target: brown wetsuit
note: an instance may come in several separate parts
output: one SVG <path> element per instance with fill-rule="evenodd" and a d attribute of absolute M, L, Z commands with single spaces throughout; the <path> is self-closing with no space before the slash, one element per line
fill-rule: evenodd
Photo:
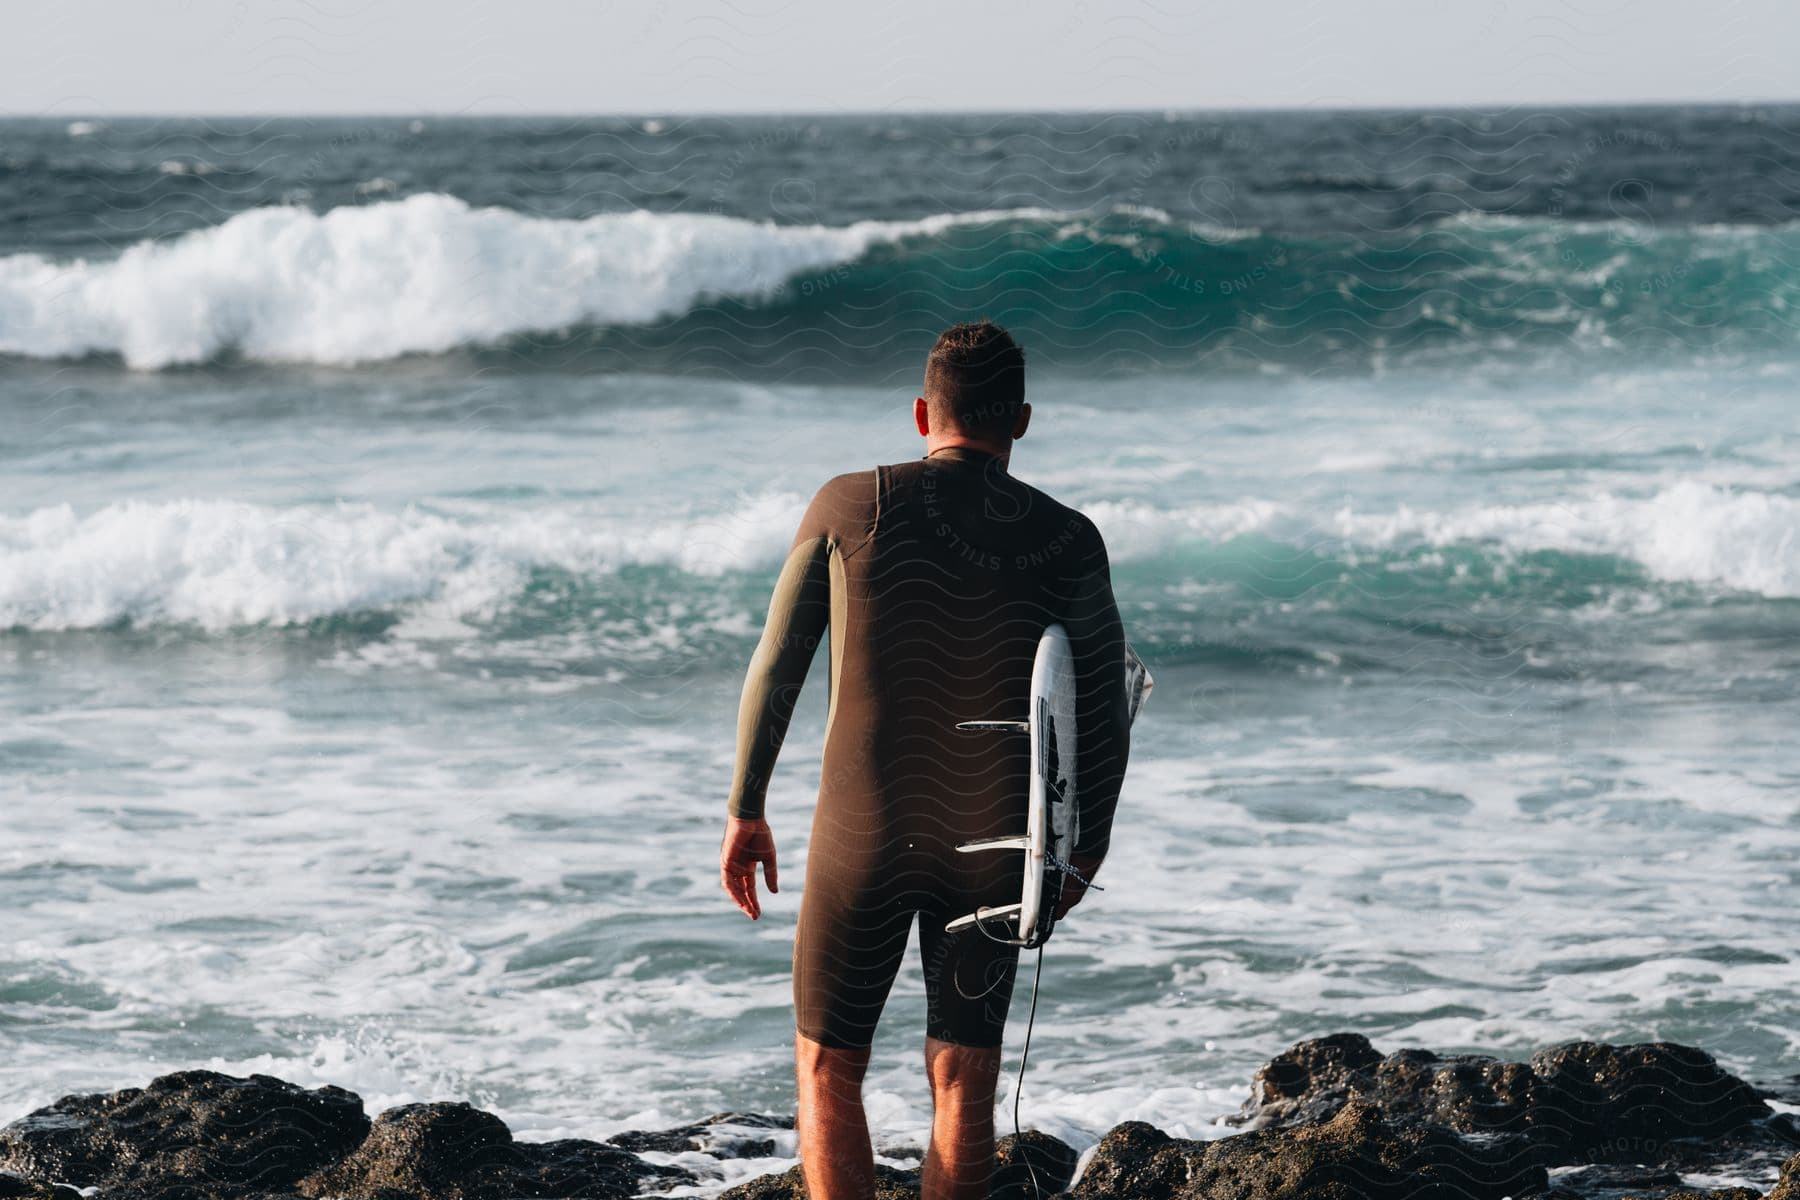
<path fill-rule="evenodd" d="M 1011 476 L 998 459 L 979 450 L 952 446 L 911 462 L 835 477 L 811 501 L 782 570 L 742 697 L 730 813 L 760 818 L 767 785 L 813 652 L 829 630 L 830 691 L 821 780 L 794 950 L 794 992 L 799 1033 L 830 1047 L 867 1047 L 897 972 L 915 914 L 919 920 L 930 1037 L 971 1046 L 1000 1045 L 1018 950 L 973 930 L 946 935 L 944 923 L 978 907 L 1018 900 L 1022 863 L 1018 853 L 957 853 L 960 841 L 1023 833 L 1029 768 L 1026 738 L 1002 733 L 957 731 L 961 720 L 1025 720 L 1035 648 L 1046 625 L 1062 621 L 1070 637 L 1077 678 L 1079 855 L 1104 855 L 1128 751 L 1129 723 L 1122 666 L 1124 643 L 1102 539 L 1088 518 Z"/>

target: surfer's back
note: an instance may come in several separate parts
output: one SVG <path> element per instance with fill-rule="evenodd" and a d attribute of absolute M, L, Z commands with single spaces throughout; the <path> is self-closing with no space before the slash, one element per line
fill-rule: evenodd
<path fill-rule="evenodd" d="M 1115 623 L 1102 538 L 1088 517 L 1010 474 L 999 457 L 966 447 L 949 447 L 921 459 L 834 477 L 815 496 L 795 542 L 825 547 L 830 596 L 831 700 L 821 787 L 821 808 L 863 828 L 897 835 L 938 864 L 949 842 L 1006 833 L 1017 823 L 1027 764 L 1024 744 L 1002 746 L 954 732 L 959 720 L 1024 719 L 1033 657 L 1045 626 L 1056 621 L 1070 625 L 1079 663 L 1108 655 L 1117 675 L 1123 646 L 1109 644 Z"/>
<path fill-rule="evenodd" d="M 972 911 L 1023 894 L 1019 855 L 958 853 L 960 844 L 1026 833 L 1031 739 L 961 731 L 961 722 L 1027 722 L 1037 647 L 1050 624 L 1061 624 L 1073 663 L 1073 726 L 1079 746 L 1073 865 L 1091 876 L 1105 854 L 1128 746 L 1123 637 L 1100 533 L 1083 514 L 1009 474 L 1010 448 L 1029 426 L 1021 352 L 1004 329 L 980 321 L 947 329 L 927 359 L 926 394 L 914 402 L 914 420 L 930 451 L 924 458 L 835 476 L 814 495 L 782 566 L 739 707 L 738 750 L 721 878 L 745 912 L 757 916 L 753 870 L 759 861 L 773 884 L 774 842 L 763 813 L 768 782 L 814 652 L 828 643 L 830 687 L 822 771 L 794 952 L 796 1026 L 801 1042 L 839 1048 L 867 1047 L 916 918 L 926 987 L 928 1037 L 963 1047 L 999 1047 L 1017 946 L 952 924 Z M 959 979 L 985 981 L 970 992 Z"/>

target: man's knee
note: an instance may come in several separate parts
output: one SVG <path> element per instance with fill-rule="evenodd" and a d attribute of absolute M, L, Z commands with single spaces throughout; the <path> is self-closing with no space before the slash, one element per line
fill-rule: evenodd
<path fill-rule="evenodd" d="M 870 1060 L 870 1048 L 849 1048 L 828 1046 L 797 1032 L 795 1039 L 797 1072 L 804 1082 L 808 1080 L 823 1084 L 840 1084 L 860 1085 Z"/>
<path fill-rule="evenodd" d="M 927 1075 L 935 1092 L 984 1091 L 991 1094 L 997 1083 L 1002 1053 L 1001 1046 L 983 1047 L 967 1046 L 927 1036 L 925 1052 Z"/>

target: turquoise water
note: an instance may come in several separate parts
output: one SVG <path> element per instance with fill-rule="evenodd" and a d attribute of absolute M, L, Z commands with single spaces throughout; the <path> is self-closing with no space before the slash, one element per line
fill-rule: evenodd
<path fill-rule="evenodd" d="M 1080 1144 L 1133 1116 L 1199 1136 L 1245 1095 L 1253 1068 L 1295 1039 L 1349 1027 L 1395 1045 L 1517 1054 L 1571 1037 L 1692 1041 L 1756 1080 L 1792 1074 L 1800 1043 L 1791 923 L 1800 823 L 1791 732 L 1800 717 L 1800 440 L 1794 413 L 1791 111 L 1521 116 L 1481 132 L 1466 115 L 1174 122 L 1180 150 L 1160 150 L 1161 118 L 901 120 L 806 141 L 808 123 L 705 123 L 655 158 L 642 128 L 505 129 L 282 123 L 250 135 L 175 127 L 9 127 L 10 186 L 44 214 L 0 256 L 0 791 L 0 880 L 10 919 L 0 958 L 0 1114 L 194 1064 L 346 1085 L 371 1101 L 461 1097 L 496 1108 L 523 1136 L 594 1135 L 731 1108 L 791 1109 L 788 965 L 824 711 L 816 672 L 770 797 L 788 888 L 749 926 L 715 883 L 736 696 L 778 562 L 808 496 L 830 474 L 920 453 L 908 416 L 919 358 L 946 314 L 985 310 L 1021 329 L 1036 415 L 1015 471 L 1092 514 L 1107 539 L 1129 634 L 1158 677 L 1137 733 L 1107 884 L 1049 947 L 1024 1116 Z M 884 1145 L 917 1144 L 929 1112 L 917 1061 L 923 996 L 909 965 L 878 1043 L 869 1099 Z M 845 191 L 885 140 L 939 167 Z M 1557 174 L 1600 129 L 1613 139 Z"/>

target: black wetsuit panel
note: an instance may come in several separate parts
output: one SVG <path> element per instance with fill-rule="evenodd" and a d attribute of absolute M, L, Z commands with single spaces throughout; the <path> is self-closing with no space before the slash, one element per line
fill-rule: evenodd
<path fill-rule="evenodd" d="M 819 490 L 802 521 L 777 587 L 741 702 L 731 813 L 756 818 L 806 669 L 818 644 L 829 636 L 831 692 L 820 785 L 794 952 L 796 1022 L 801 1033 L 829 1046 L 868 1046 L 916 918 L 925 970 L 929 1035 L 968 1046 L 1000 1044 L 1018 952 L 973 930 L 946 935 L 943 924 L 978 907 L 1017 901 L 1022 867 L 1017 853 L 958 854 L 961 841 L 1023 833 L 1029 768 L 1026 738 L 955 729 L 961 720 L 1025 720 L 1032 666 L 1041 632 L 1053 621 L 1066 625 L 1074 654 L 1081 749 L 1076 854 L 1104 856 L 1128 751 L 1129 728 L 1122 669 L 1124 645 L 1103 543 L 1091 520 L 1010 475 L 998 459 L 977 450 L 950 447 L 919 460 L 836 477 Z"/>

